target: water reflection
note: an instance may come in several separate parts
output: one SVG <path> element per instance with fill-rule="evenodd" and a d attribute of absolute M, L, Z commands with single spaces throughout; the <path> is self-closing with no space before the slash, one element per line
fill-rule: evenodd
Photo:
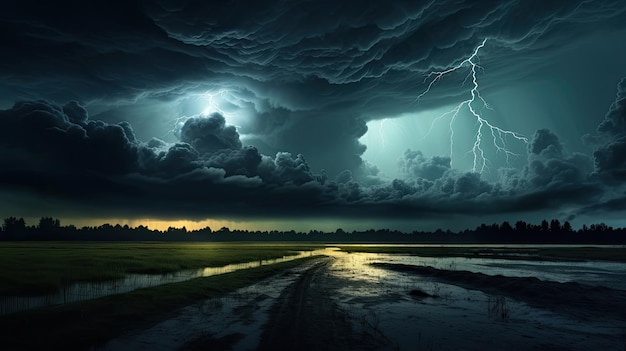
<path fill-rule="evenodd" d="M 355 334 L 364 335 L 381 335 L 392 343 L 388 349 L 410 350 L 421 349 L 464 349 L 501 350 L 512 345 L 524 345 L 521 349 L 621 349 L 623 342 L 624 321 L 615 319 L 600 312 L 591 311 L 587 317 L 575 318 L 557 311 L 531 306 L 527 302 L 472 289 L 466 289 L 448 282 L 414 274 L 377 269 L 369 264 L 375 262 L 399 263 L 422 266 L 433 266 L 440 269 L 479 272 L 484 274 L 526 277 L 533 276 L 542 280 L 571 281 L 589 285 L 599 285 L 620 289 L 626 288 L 626 264 L 610 262 L 553 262 L 509 260 L 488 258 L 422 257 L 402 254 L 352 253 L 337 252 L 329 275 L 334 287 L 329 293 L 338 306 L 351 317 Z M 415 288 L 434 296 L 421 299 L 413 299 L 409 294 Z"/>
<path fill-rule="evenodd" d="M 626 290 L 626 262 L 598 261 L 550 261 L 495 258 L 471 257 L 428 257 L 404 254 L 362 253 L 355 252 L 351 253 L 335 252 L 334 255 L 346 255 L 341 264 L 352 266 L 343 268 L 349 272 L 354 272 L 357 265 L 359 271 L 357 279 L 366 279 L 375 280 L 387 274 L 383 271 L 370 266 L 366 263 L 380 262 L 424 266 L 431 266 L 438 269 L 447 270 L 461 270 L 490 275 L 500 275 L 512 277 L 535 277 L 539 279 L 560 282 L 574 282 L 594 286 L 602 286 L 617 289 Z M 551 245 L 555 247 L 570 247 L 565 245 Z M 412 245 L 417 246 L 429 246 L 427 245 Z M 382 246 L 393 246 L 391 245 L 378 245 Z"/>
<path fill-rule="evenodd" d="M 217 267 L 208 267 L 200 269 L 188 270 L 165 274 L 129 274 L 125 278 L 117 280 L 97 282 L 79 282 L 71 284 L 52 294 L 33 296 L 12 296 L 0 298 L 0 315 L 4 315 L 17 312 L 73 302 L 95 299 L 107 296 L 125 293 L 138 289 L 154 287 L 165 284 L 182 282 L 196 278 L 218 275 L 251 268 L 285 262 L 305 257 L 328 253 L 329 249 L 322 249 L 310 251 L 301 251 L 296 254 L 274 259 L 260 260 Z"/>
<path fill-rule="evenodd" d="M 430 266 L 440 269 L 455 270 L 463 270 L 490 275 L 501 275 L 513 277 L 536 277 L 542 280 L 565 282 L 573 281 L 583 284 L 626 290 L 626 263 L 610 262 L 562 262 L 511 260 L 492 258 L 437 257 L 424 257 L 400 254 L 348 253 L 340 251 L 334 246 L 325 249 L 299 252 L 295 255 L 285 256 L 277 259 L 254 261 L 217 267 L 210 267 L 167 274 L 129 274 L 124 279 L 100 282 L 82 282 L 71 284 L 52 294 L 37 296 L 13 296 L 0 298 L 0 315 L 72 302 L 94 299 L 170 283 L 177 283 L 196 278 L 216 275 L 288 261 L 308 256 L 321 254 L 338 257 L 332 267 L 333 275 L 339 278 L 353 282 L 349 289 L 354 289 L 352 296 L 373 296 L 388 290 L 390 278 L 396 285 L 407 287 L 415 283 L 415 277 L 398 274 L 393 274 L 393 280 L 389 271 L 371 266 L 369 263 L 380 262 Z"/>

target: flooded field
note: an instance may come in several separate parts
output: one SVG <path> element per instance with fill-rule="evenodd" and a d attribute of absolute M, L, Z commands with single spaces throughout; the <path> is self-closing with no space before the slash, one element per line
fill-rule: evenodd
<path fill-rule="evenodd" d="M 269 259 L 225 265 L 220 267 L 209 267 L 187 270 L 165 274 L 128 274 L 122 279 L 92 282 L 77 282 L 63 287 L 55 293 L 43 295 L 21 296 L 10 296 L 0 297 L 0 315 L 8 314 L 22 311 L 86 300 L 90 300 L 112 295 L 121 294 L 139 289 L 186 281 L 201 277 L 207 277 L 247 269 L 289 261 L 318 254 L 325 252 L 325 250 L 313 250 L 311 251 L 302 251 L 275 259 Z"/>
<path fill-rule="evenodd" d="M 347 253 L 330 248 L 324 251 L 326 256 L 218 298 L 201 301 L 178 311 L 176 315 L 144 329 L 133 331 L 96 348 L 103 350 L 195 350 L 220 349 L 251 350 L 291 349 L 436 350 L 592 350 L 624 350 L 626 342 L 626 264 L 611 262 L 509 260 L 493 258 L 423 257 L 408 255 L 368 253 Z"/>

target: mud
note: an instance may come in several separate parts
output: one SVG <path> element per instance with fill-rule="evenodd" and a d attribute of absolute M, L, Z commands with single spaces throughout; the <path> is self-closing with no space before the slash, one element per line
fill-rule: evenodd
<path fill-rule="evenodd" d="M 558 282 L 541 280 L 535 277 L 507 277 L 499 275 L 493 276 L 465 271 L 454 271 L 438 269 L 431 267 L 384 263 L 372 263 L 378 267 L 435 278 L 469 289 L 479 290 L 489 294 L 501 295 L 525 302 L 532 306 L 549 309 L 561 313 L 569 314 L 577 318 L 592 319 L 598 315 L 619 320 L 626 321 L 626 291 L 598 286 L 590 286 L 572 282 Z"/>
<path fill-rule="evenodd" d="M 418 267 L 419 274 L 412 270 L 432 258 L 327 251 L 329 257 L 315 260 L 219 298 L 202 301 L 180 310 L 177 316 L 145 330 L 131 331 L 105 345 L 104 350 L 391 350 L 624 350 L 626 345 L 626 324 L 622 276 L 626 273 L 621 265 L 599 265 L 593 268 L 574 263 L 565 271 L 555 264 L 524 263 L 524 276 L 511 276 L 465 271 L 466 267 L 491 273 L 500 271 L 511 262 L 503 260 L 438 260 L 439 268 Z M 517 267 L 503 272 L 520 273 Z M 399 267 L 400 263 L 411 267 Z M 583 284 L 575 281 L 595 283 Z"/>
<path fill-rule="evenodd" d="M 336 293 L 337 284 L 332 284 L 333 280 L 329 276 L 329 269 L 332 265 L 334 258 L 318 264 L 304 272 L 295 283 L 285 290 L 273 307 L 259 346 L 258 350 L 343 350 L 351 349 L 370 350 L 376 350 L 388 346 L 389 342 L 380 336 L 371 334 L 353 327 L 348 313 L 340 308 L 338 304 L 332 298 Z"/>

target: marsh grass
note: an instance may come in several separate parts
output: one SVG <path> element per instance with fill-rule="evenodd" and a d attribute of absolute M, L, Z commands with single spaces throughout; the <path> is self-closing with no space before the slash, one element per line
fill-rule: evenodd
<path fill-rule="evenodd" d="M 380 317 L 375 311 L 371 310 L 361 316 L 361 324 L 363 329 L 366 330 L 368 329 L 381 336 L 384 336 L 380 326 Z"/>
<path fill-rule="evenodd" d="M 0 317 L 0 329 L 3 333 L 3 337 L 0 341 L 0 350 L 88 349 L 126 332 L 151 325 L 174 315 L 176 310 L 182 307 L 194 305 L 203 300 L 219 297 L 290 268 L 295 267 L 311 259 L 317 259 L 319 255 L 296 260 L 214 276 L 195 279 L 179 283 L 162 285 L 157 287 L 136 290 L 132 292 L 88 301 L 77 302 L 53 307 L 13 314 Z"/>
<path fill-rule="evenodd" d="M 487 301 L 488 307 L 488 317 L 500 320 L 504 322 L 508 322 L 510 318 L 510 308 L 509 301 L 503 296 L 489 296 Z"/>
<path fill-rule="evenodd" d="M 375 310 L 370 310 L 360 315 L 358 319 L 360 323 L 360 330 L 363 341 L 370 346 L 376 345 L 383 349 L 394 349 L 399 350 L 399 346 L 398 343 L 392 340 L 384 333 L 379 314 Z M 352 314 L 349 318 L 355 318 Z"/>
<path fill-rule="evenodd" d="M 89 281 L 103 281 L 119 279 L 131 273 L 159 274 L 176 272 L 180 270 L 210 267 L 218 267 L 230 264 L 277 258 L 303 251 L 322 248 L 318 245 L 302 245 L 251 243 L 85 243 L 63 242 L 0 243 L 0 296 L 33 295 L 53 293 L 74 282 Z"/>
<path fill-rule="evenodd" d="M 434 346 L 434 341 L 433 337 L 429 338 L 429 340 L 425 340 L 422 338 L 422 334 L 420 330 L 418 333 L 417 344 L 417 350 L 433 350 Z"/>

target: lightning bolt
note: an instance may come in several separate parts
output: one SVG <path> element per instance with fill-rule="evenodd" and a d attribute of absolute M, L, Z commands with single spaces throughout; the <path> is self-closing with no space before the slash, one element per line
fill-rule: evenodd
<path fill-rule="evenodd" d="M 214 112 L 218 112 L 226 118 L 231 117 L 230 114 L 224 111 L 215 100 L 216 97 L 220 97 L 223 101 L 224 100 L 226 92 L 224 89 L 220 89 L 217 93 L 205 93 L 207 100 L 208 106 L 203 110 L 202 115 L 207 116 Z"/>
<path fill-rule="evenodd" d="M 383 118 L 385 119 L 382 119 L 379 125 L 379 134 L 382 148 L 381 151 L 384 150 L 385 146 L 384 129 L 384 125 L 387 120 L 387 118 Z"/>
<path fill-rule="evenodd" d="M 225 111 L 220 107 L 219 100 L 227 100 L 227 90 L 221 89 L 216 92 L 207 92 L 201 95 L 205 100 L 207 105 L 200 114 L 201 117 L 206 117 L 215 112 L 220 113 L 227 121 L 227 123 L 232 124 L 233 116 L 232 114 Z M 167 135 L 177 135 L 180 130 L 184 124 L 188 120 L 194 116 L 182 116 L 174 119 L 174 125 L 172 129 L 168 131 Z M 233 125 L 238 129 L 241 127 L 237 125 Z"/>
<path fill-rule="evenodd" d="M 470 113 L 476 120 L 478 126 L 472 148 L 467 152 L 473 154 L 473 166 L 472 171 L 482 173 L 485 169 L 488 161 L 483 148 L 483 137 L 485 133 L 489 133 L 497 153 L 504 153 L 508 165 L 511 156 L 519 156 L 507 148 L 506 138 L 509 137 L 527 144 L 529 139 L 517 133 L 497 127 L 481 116 L 484 109 L 492 109 L 482 96 L 479 89 L 479 85 L 477 77 L 477 71 L 482 68 L 478 63 L 478 53 L 485 45 L 488 39 L 484 39 L 481 44 L 476 47 L 471 55 L 455 66 L 442 71 L 438 71 L 430 72 L 424 80 L 425 83 L 429 81 L 427 88 L 420 94 L 416 97 L 415 102 L 419 102 L 422 97 L 429 93 L 435 84 L 443 77 L 454 72 L 469 66 L 469 71 L 462 84 L 463 87 L 470 78 L 472 82 L 472 87 L 470 91 L 470 98 L 461 102 L 452 109 L 437 117 L 432 123 L 430 128 L 425 137 L 430 133 L 435 123 L 437 123 L 448 116 L 451 116 L 449 125 L 450 129 L 450 156 L 452 160 L 452 151 L 454 135 L 454 130 L 453 125 L 461 110 L 466 106 Z M 474 107 L 477 102 L 480 107 L 480 112 Z"/>

